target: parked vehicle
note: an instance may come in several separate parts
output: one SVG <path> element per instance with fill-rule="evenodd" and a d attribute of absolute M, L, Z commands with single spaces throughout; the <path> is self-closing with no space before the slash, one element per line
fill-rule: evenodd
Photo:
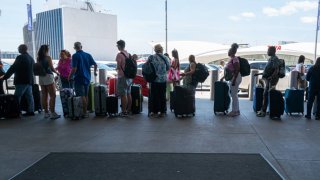
<path fill-rule="evenodd" d="M 278 89 L 276 90 L 284 91 L 289 87 L 290 83 L 290 69 L 287 65 L 286 67 L 286 75 L 285 77 L 280 79 L 276 88 Z M 259 71 L 259 73 L 262 73 L 264 69 L 267 64 L 267 60 L 255 60 L 253 61 L 249 61 L 250 67 L 252 69 L 260 70 Z M 239 89 L 243 92 L 248 92 L 250 87 L 251 80 L 251 76 L 247 76 L 242 78 L 242 81 L 239 87 Z M 258 77 L 261 79 L 261 76 Z"/>

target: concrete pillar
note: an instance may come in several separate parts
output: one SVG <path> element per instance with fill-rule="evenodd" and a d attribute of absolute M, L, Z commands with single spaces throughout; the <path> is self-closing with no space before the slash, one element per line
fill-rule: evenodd
<path fill-rule="evenodd" d="M 210 73 L 210 83 L 211 81 L 210 88 L 210 98 L 213 102 L 214 98 L 214 91 L 215 93 L 214 85 L 216 81 L 219 81 L 219 71 L 217 70 L 212 70 Z"/>
<path fill-rule="evenodd" d="M 298 73 L 300 72 L 296 71 L 291 71 L 290 76 L 290 85 L 289 83 L 290 89 L 298 89 L 298 79 L 297 81 Z"/>
<path fill-rule="evenodd" d="M 250 75 L 250 85 L 248 90 L 249 96 L 250 101 L 253 101 L 254 92 L 256 85 L 259 81 L 259 76 L 254 76 L 254 75 L 259 73 L 259 70 L 255 69 L 252 69 Z"/>

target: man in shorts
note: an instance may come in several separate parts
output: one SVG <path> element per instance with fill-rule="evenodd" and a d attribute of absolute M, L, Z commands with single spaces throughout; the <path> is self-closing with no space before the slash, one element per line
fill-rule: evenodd
<path fill-rule="evenodd" d="M 85 118 L 89 117 L 88 113 L 87 112 L 88 98 L 88 94 L 89 86 L 91 79 L 91 67 L 94 66 L 94 75 L 97 76 L 97 65 L 96 63 L 90 54 L 85 52 L 82 50 L 82 46 L 80 42 L 75 42 L 74 44 L 74 48 L 76 51 L 76 53 L 72 55 L 72 70 L 70 74 L 68 79 L 70 80 L 74 75 L 74 85 L 76 96 L 80 96 L 82 98 L 83 108 L 83 118 Z"/>
<path fill-rule="evenodd" d="M 131 89 L 132 79 L 126 78 L 124 74 L 125 65 L 126 59 L 130 56 L 128 52 L 125 49 L 125 41 L 121 40 L 120 39 L 117 43 L 117 45 L 119 52 L 116 57 L 117 67 L 118 76 L 117 83 L 117 95 L 121 97 L 121 111 L 123 111 L 119 114 L 122 116 L 128 116 L 128 112 L 129 114 L 131 110 L 132 100 L 131 93 Z"/>

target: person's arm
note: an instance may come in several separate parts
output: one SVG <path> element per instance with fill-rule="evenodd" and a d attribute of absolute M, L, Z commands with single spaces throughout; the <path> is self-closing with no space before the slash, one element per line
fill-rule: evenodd
<path fill-rule="evenodd" d="M 72 79 L 73 74 L 76 73 L 77 69 L 78 60 L 74 57 L 74 56 L 73 54 L 71 62 L 72 68 L 72 69 L 68 77 L 68 80 Z"/>
<path fill-rule="evenodd" d="M 53 66 L 53 62 L 51 58 L 52 57 L 48 57 L 48 61 L 50 69 L 59 76 L 60 74 Z"/>
<path fill-rule="evenodd" d="M 234 64 L 233 62 L 234 69 L 234 73 L 232 82 L 232 86 L 235 86 L 236 80 L 240 72 L 240 63 L 239 62 L 235 62 Z"/>
<path fill-rule="evenodd" d="M 311 80 L 311 76 L 313 68 L 314 67 L 310 67 L 310 69 L 308 71 L 306 78 L 307 81 L 310 81 Z"/>

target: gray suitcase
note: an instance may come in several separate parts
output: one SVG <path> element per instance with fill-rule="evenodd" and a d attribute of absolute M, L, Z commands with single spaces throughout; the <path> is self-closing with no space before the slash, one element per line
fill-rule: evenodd
<path fill-rule="evenodd" d="M 107 91 L 107 86 L 103 85 L 98 85 L 94 87 L 94 96 L 95 112 L 96 116 L 103 116 L 107 115 L 107 107 L 106 100 L 108 92 Z"/>
<path fill-rule="evenodd" d="M 68 117 L 74 120 L 76 119 L 80 119 L 83 114 L 83 106 L 81 97 L 77 97 L 73 96 L 68 98 L 68 111 L 69 109 Z"/>

